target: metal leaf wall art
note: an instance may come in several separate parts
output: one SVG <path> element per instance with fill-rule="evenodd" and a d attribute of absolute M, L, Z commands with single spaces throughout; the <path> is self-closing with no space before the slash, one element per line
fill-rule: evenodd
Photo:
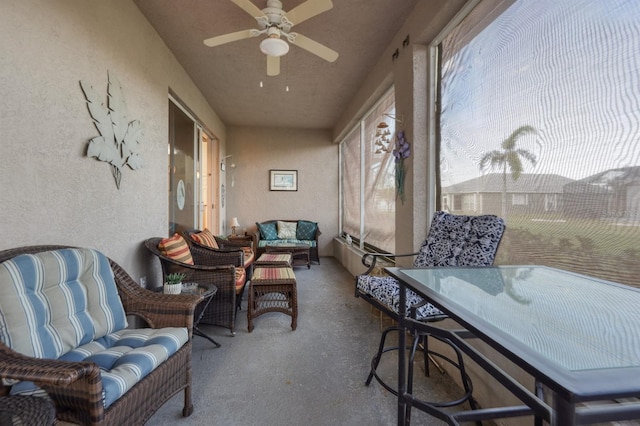
<path fill-rule="evenodd" d="M 85 96 L 89 112 L 100 135 L 89 140 L 87 151 L 87 156 L 109 163 L 118 189 L 120 188 L 123 167 L 126 165 L 133 170 L 143 167 L 143 159 L 139 152 L 142 127 L 139 120 L 127 121 L 127 110 L 120 83 L 115 75 L 108 73 L 108 84 L 107 91 L 108 101 L 107 105 L 101 100 L 92 86 L 84 81 L 80 80 L 80 85 Z"/>

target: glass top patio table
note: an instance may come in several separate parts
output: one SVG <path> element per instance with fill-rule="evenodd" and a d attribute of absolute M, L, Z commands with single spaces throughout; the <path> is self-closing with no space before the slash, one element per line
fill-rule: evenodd
<path fill-rule="evenodd" d="M 640 289 L 543 266 L 501 266 L 497 267 L 457 267 L 417 269 L 413 268 L 386 268 L 387 272 L 430 301 L 463 326 L 542 382 L 568 403 L 640 396 Z"/>

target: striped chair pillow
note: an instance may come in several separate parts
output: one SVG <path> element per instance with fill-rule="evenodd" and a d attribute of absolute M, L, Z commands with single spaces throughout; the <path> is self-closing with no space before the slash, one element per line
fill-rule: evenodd
<path fill-rule="evenodd" d="M 192 234 L 193 240 L 200 244 L 213 248 L 218 249 L 219 247 L 215 238 L 213 234 L 206 227 L 204 230 L 198 233 Z"/>
<path fill-rule="evenodd" d="M 183 237 L 176 232 L 172 237 L 161 240 L 158 246 L 158 250 L 164 255 L 179 262 L 193 265 L 194 263 L 191 253 L 187 244 Z"/>

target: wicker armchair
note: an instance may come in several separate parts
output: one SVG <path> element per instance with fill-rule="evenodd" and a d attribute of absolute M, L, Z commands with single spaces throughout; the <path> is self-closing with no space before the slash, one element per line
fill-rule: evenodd
<path fill-rule="evenodd" d="M 144 424 L 158 408 L 180 391 L 184 390 L 183 416 L 189 416 L 193 411 L 191 396 L 191 378 L 192 330 L 194 309 L 202 297 L 193 295 L 171 296 L 155 293 L 142 288 L 114 261 L 109 260 L 122 304 L 127 315 L 135 315 L 144 319 L 151 328 L 174 327 L 186 327 L 189 332 L 189 339 L 183 347 L 156 368 L 105 410 L 103 403 L 103 384 L 99 367 L 91 362 L 71 362 L 52 359 L 34 358 L 16 352 L 0 342 L 0 379 L 31 381 L 45 390 L 55 404 L 57 419 L 73 423 L 96 425 Z M 0 263 L 22 254 L 31 254 L 67 248 L 67 246 L 31 246 L 0 251 Z M 0 394 L 5 395 L 10 391 L 10 387 L 0 383 Z"/>
<path fill-rule="evenodd" d="M 182 234 L 184 238 L 190 247 L 196 246 L 205 251 L 209 251 L 213 257 L 220 253 L 238 251 L 242 251 L 244 256 L 242 265 L 244 266 L 247 276 L 247 281 L 250 281 L 253 271 L 253 264 L 256 259 L 252 240 L 248 239 L 226 239 L 218 236 L 214 236 L 216 242 L 219 248 L 215 248 L 202 244 L 191 236 L 202 231 L 192 228 L 183 231 Z"/>
<path fill-rule="evenodd" d="M 234 334 L 237 305 L 239 298 L 244 290 L 245 281 L 239 290 L 236 284 L 236 272 L 235 268 L 243 266 L 243 254 L 241 250 L 216 252 L 215 257 L 210 250 L 194 245 L 190 246 L 191 255 L 194 261 L 194 265 L 183 263 L 166 256 L 157 248 L 162 238 L 150 238 L 145 241 L 146 248 L 152 253 L 157 256 L 160 261 L 164 277 L 171 273 L 186 273 L 185 281 L 203 283 L 214 284 L 218 289 L 216 294 L 205 310 L 200 321 L 201 324 L 208 324 L 221 326 L 229 329 Z M 240 296 L 236 296 L 239 291 Z"/>

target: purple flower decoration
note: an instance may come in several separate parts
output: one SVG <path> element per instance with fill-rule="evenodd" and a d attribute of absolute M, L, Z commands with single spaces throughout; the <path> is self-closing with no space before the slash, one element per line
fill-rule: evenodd
<path fill-rule="evenodd" d="M 392 152 L 395 158 L 396 168 L 395 172 L 396 188 L 396 197 L 400 199 L 403 204 L 405 199 L 404 189 L 404 185 L 406 172 L 406 168 L 404 164 L 404 159 L 408 158 L 411 154 L 410 145 L 405 138 L 404 131 L 398 131 L 396 139 L 396 144 L 395 148 Z"/>
<path fill-rule="evenodd" d="M 404 159 L 409 157 L 411 153 L 410 149 L 410 145 L 405 138 L 404 131 L 400 131 L 397 133 L 396 148 L 393 150 L 393 154 L 397 161 Z"/>

